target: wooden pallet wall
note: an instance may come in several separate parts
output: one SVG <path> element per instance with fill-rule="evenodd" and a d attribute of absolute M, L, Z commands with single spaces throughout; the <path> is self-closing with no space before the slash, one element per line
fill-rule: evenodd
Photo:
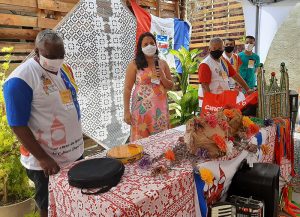
<path fill-rule="evenodd" d="M 34 40 L 39 31 L 43 29 L 55 27 L 66 14 L 74 7 L 78 0 L 8 0 L 0 0 L 0 48 L 8 46 L 13 46 L 14 48 L 11 64 L 10 71 L 17 67 L 34 48 Z M 0 63 L 3 62 L 3 54 L 0 50 Z"/>
<path fill-rule="evenodd" d="M 74 7 L 78 0 L 0 0 L 0 63 L 4 61 L 3 53 L 1 53 L 1 48 L 7 46 L 13 46 L 14 48 L 10 70 L 11 71 L 17 67 L 32 50 L 34 47 L 34 40 L 38 32 L 43 29 L 55 27 L 72 8 Z M 138 4 L 140 5 L 154 15 L 161 17 L 180 17 L 179 6 L 179 0 L 168 1 L 164 0 L 137 0 Z M 129 1 L 126 2 L 130 7 Z"/>
<path fill-rule="evenodd" d="M 211 38 L 216 37 L 226 38 L 230 37 L 236 40 L 236 44 L 241 44 L 241 40 L 245 34 L 245 28 L 243 11 L 241 3 L 234 0 L 195 0 L 190 2 L 191 4 L 188 13 L 188 18 L 193 26 L 192 33 L 191 44 L 191 48 L 206 48 Z"/>
<path fill-rule="evenodd" d="M 174 18 L 174 17 L 178 18 L 180 17 L 180 13 L 179 8 L 180 8 L 179 3 L 180 0 L 136 0 L 137 3 L 152 14 L 159 17 L 166 18 Z M 129 0 L 127 0 L 127 4 L 129 7 L 130 9 L 130 5 Z"/>

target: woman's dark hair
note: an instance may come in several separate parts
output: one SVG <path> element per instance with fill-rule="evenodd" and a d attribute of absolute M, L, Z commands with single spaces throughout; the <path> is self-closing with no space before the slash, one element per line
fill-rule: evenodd
<path fill-rule="evenodd" d="M 138 70 L 143 70 L 143 69 L 148 67 L 148 63 L 147 62 L 144 54 L 142 50 L 142 42 L 145 37 L 151 37 L 154 41 L 156 45 L 156 40 L 154 35 L 153 34 L 149 32 L 144 32 L 146 33 L 141 34 L 138 41 L 136 54 L 135 58 L 135 62 Z M 157 49 L 156 54 L 158 54 L 158 50 Z"/>

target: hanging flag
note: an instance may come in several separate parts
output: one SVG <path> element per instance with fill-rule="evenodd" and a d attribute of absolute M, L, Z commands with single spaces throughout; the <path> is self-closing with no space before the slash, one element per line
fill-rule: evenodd
<path fill-rule="evenodd" d="M 131 5 L 137 20 L 137 26 L 136 43 L 142 33 L 147 32 L 151 32 L 156 38 L 157 44 L 159 51 L 159 56 L 167 62 L 170 68 L 175 67 L 177 71 L 181 72 L 181 68 L 180 61 L 168 52 L 172 49 L 178 50 L 182 46 L 189 50 L 191 26 L 188 22 L 175 18 L 161 18 L 153 15 L 148 12 L 142 8 L 137 4 L 135 0 L 131 0 Z"/>

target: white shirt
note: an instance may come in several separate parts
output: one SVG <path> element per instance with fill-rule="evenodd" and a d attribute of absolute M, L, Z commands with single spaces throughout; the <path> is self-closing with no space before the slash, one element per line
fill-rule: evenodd
<path fill-rule="evenodd" d="M 227 60 L 228 60 L 229 63 L 233 66 L 234 66 L 233 61 L 234 61 L 233 56 L 233 54 L 230 58 L 225 54 L 227 53 L 223 52 L 223 57 Z M 234 79 L 230 77 L 229 78 L 229 85 L 230 89 L 234 89 L 236 85 L 236 83 Z"/>
<path fill-rule="evenodd" d="M 71 72 L 70 68 L 64 64 L 57 75 L 47 72 L 33 59 L 29 59 L 14 70 L 5 82 L 4 89 L 5 100 L 9 110 L 7 113 L 8 121 L 11 126 L 22 126 L 26 125 L 30 128 L 43 150 L 57 162 L 60 168 L 76 160 L 82 156 L 84 149 L 79 106 L 77 100 L 77 96 L 76 91 L 72 91 L 71 84 L 73 80 L 66 76 L 66 71 Z M 42 170 L 36 158 L 29 153 L 25 154 L 21 154 L 21 163 L 25 168 L 35 170 Z M 61 96 L 63 91 L 70 91 L 69 102 L 64 101 Z M 19 108 L 20 103 L 25 107 Z"/>

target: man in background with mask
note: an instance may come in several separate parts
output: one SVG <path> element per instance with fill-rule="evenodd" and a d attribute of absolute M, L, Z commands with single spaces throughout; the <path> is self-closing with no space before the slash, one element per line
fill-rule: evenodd
<path fill-rule="evenodd" d="M 218 38 L 212 38 L 209 44 L 209 54 L 201 63 L 198 69 L 198 72 L 200 85 L 198 94 L 199 98 L 199 106 L 202 107 L 203 97 L 206 92 L 210 92 L 214 94 L 220 94 L 226 90 L 230 90 L 229 85 L 229 77 L 233 78 L 236 81 L 244 88 L 246 92 L 251 93 L 252 91 L 241 77 L 235 70 L 230 63 L 226 59 L 222 57 L 224 51 L 224 47 L 222 39 Z"/>
<path fill-rule="evenodd" d="M 241 58 L 242 62 L 242 64 L 240 68 L 240 73 L 241 77 L 245 80 L 249 87 L 253 89 L 256 85 L 256 75 L 255 73 L 260 63 L 260 59 L 258 55 L 252 52 L 253 49 L 255 45 L 255 38 L 252 36 L 247 36 L 246 39 L 245 45 L 245 49 L 243 52 L 239 53 L 239 57 Z"/>
<path fill-rule="evenodd" d="M 6 115 L 10 126 L 22 145 L 20 149 L 21 153 L 21 163 L 26 169 L 28 177 L 35 183 L 35 199 L 38 206 L 42 217 L 47 216 L 48 202 L 48 188 L 49 176 L 58 173 L 60 168 L 81 158 L 84 150 L 79 107 L 77 100 L 77 87 L 70 67 L 64 63 L 65 50 L 62 38 L 51 30 L 44 30 L 38 34 L 35 43 L 35 47 L 36 57 L 29 59 L 14 70 L 5 82 L 3 88 L 6 107 Z"/>
<path fill-rule="evenodd" d="M 235 40 L 230 38 L 228 38 L 224 40 L 224 49 L 223 58 L 225 58 L 230 63 L 237 73 L 239 73 L 239 69 L 242 63 L 242 62 L 239 56 L 235 53 L 234 54 L 235 44 Z M 234 79 L 230 77 L 229 78 L 229 85 L 230 89 L 235 89 L 236 87 L 236 83 Z"/>

